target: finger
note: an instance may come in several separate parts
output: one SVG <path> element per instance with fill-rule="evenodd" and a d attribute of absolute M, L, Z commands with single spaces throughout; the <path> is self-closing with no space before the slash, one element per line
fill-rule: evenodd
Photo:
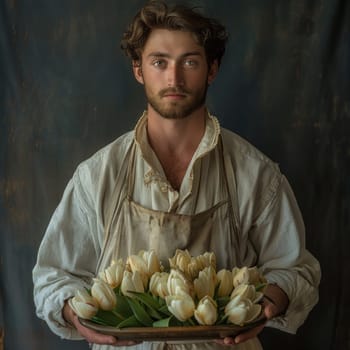
<path fill-rule="evenodd" d="M 215 343 L 225 346 L 225 345 L 227 346 L 231 346 L 235 344 L 234 338 L 230 337 L 226 337 L 222 339 L 218 339 L 214 340 Z"/>
<path fill-rule="evenodd" d="M 252 328 L 251 330 L 245 332 L 238 335 L 234 338 L 234 344 L 242 343 L 243 342 L 248 340 L 249 339 L 254 338 L 262 331 L 265 326 L 265 324 Z"/>
<path fill-rule="evenodd" d="M 118 340 L 116 337 L 102 334 L 91 330 L 85 331 L 85 330 L 80 332 L 81 335 L 85 337 L 86 340 L 90 343 L 117 346 L 132 346 L 140 343 L 141 342 L 137 342 L 128 340 Z"/>
<path fill-rule="evenodd" d="M 271 319 L 276 316 L 278 315 L 278 309 L 276 305 L 269 302 L 268 302 L 264 304 L 264 312 L 267 319 Z"/>
<path fill-rule="evenodd" d="M 117 341 L 116 345 L 119 346 L 133 346 L 141 343 L 142 342 L 138 342 L 126 340 L 120 340 L 122 341 Z"/>
<path fill-rule="evenodd" d="M 78 328 L 77 327 L 78 332 L 90 343 L 101 344 L 111 345 L 115 345 L 118 343 L 117 339 L 113 336 L 102 334 L 95 331 L 82 326 Z"/>
<path fill-rule="evenodd" d="M 80 323 L 78 319 L 77 320 L 76 327 L 79 333 L 90 343 L 109 345 L 120 346 L 132 346 L 140 343 L 141 342 L 137 342 L 128 340 L 119 340 L 115 337 L 110 335 L 106 335 L 95 331 L 84 326 Z"/>
<path fill-rule="evenodd" d="M 77 330 L 80 334 L 82 336 L 90 343 L 114 345 L 117 343 L 117 339 L 115 337 L 108 335 L 102 334 L 86 327 L 81 324 L 77 316 L 77 315 L 74 314 L 73 319 L 74 326 L 75 326 Z"/>
<path fill-rule="evenodd" d="M 230 337 L 225 337 L 223 341 L 224 345 L 234 345 L 235 343 L 235 342 L 234 338 Z"/>

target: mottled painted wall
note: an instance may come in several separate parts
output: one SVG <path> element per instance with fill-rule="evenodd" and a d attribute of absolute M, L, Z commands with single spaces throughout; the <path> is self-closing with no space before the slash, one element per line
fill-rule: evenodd
<path fill-rule="evenodd" d="M 5 349 L 84 349 L 87 343 L 62 341 L 51 333 L 45 324 L 35 317 L 32 296 L 31 270 L 35 262 L 37 249 L 50 217 L 60 198 L 67 182 L 78 164 L 101 147 L 132 127 L 144 108 L 143 90 L 131 76 L 130 65 L 119 49 L 119 40 L 128 21 L 144 1 L 40 0 L 5 0 L 0 3 L 0 230 L 1 235 L 0 286 L 0 321 L 6 332 Z M 350 349 L 350 310 L 348 300 L 350 293 L 349 255 L 350 145 L 348 134 L 350 130 L 350 3 L 345 0 L 243 1 L 243 0 L 191 1 L 202 6 L 214 17 L 219 17 L 232 34 L 218 79 L 209 90 L 208 105 L 224 126 L 237 132 L 257 146 L 279 164 L 293 186 L 305 219 L 308 247 L 320 261 L 323 269 L 323 277 L 320 289 L 320 302 L 296 336 L 267 329 L 262 337 L 267 349 Z"/>

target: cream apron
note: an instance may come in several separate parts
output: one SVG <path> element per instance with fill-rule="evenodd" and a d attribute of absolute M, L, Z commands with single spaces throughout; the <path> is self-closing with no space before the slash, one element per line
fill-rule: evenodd
<path fill-rule="evenodd" d="M 237 198 L 234 176 L 230 177 L 231 183 L 227 179 L 224 156 L 222 156 L 220 173 L 221 179 L 225 183 L 224 192 L 221 198 L 226 198 L 207 210 L 194 215 L 181 215 L 174 212 L 162 212 L 143 207 L 132 200 L 135 177 L 135 160 L 137 148 L 135 140 L 126 157 L 113 192 L 112 201 L 107 217 L 106 236 L 97 270 L 97 273 L 109 266 L 112 259 L 126 258 L 131 254 L 136 254 L 141 250 L 147 250 L 154 249 L 165 267 L 167 267 L 168 259 L 174 255 L 176 249 L 188 249 L 192 255 L 198 255 L 208 251 L 213 251 L 217 258 L 217 268 L 230 268 L 241 265 L 240 251 L 238 212 L 236 205 L 232 203 L 231 198 Z M 157 349 L 223 349 L 223 346 L 213 343 L 196 342 L 198 343 L 144 342 L 128 349 L 152 350 Z M 240 346 L 235 346 L 237 350 L 250 349 L 254 350 L 261 349 L 260 343 L 256 338 Z M 112 349 L 112 347 L 94 345 L 92 349 Z M 221 154 L 223 154 L 221 138 L 218 146 Z"/>

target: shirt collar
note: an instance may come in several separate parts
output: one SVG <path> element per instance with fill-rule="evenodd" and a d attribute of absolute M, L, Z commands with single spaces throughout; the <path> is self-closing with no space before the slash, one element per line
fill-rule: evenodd
<path fill-rule="evenodd" d="M 206 126 L 205 132 L 199 145 L 193 157 L 191 164 L 193 167 L 194 161 L 204 156 L 217 146 L 220 133 L 220 125 L 218 119 L 207 111 Z M 135 127 L 135 142 L 139 147 L 141 154 L 144 159 L 150 166 L 154 168 L 158 168 L 159 162 L 157 158 L 149 144 L 148 140 L 147 131 L 147 111 L 144 112 L 138 121 Z"/>

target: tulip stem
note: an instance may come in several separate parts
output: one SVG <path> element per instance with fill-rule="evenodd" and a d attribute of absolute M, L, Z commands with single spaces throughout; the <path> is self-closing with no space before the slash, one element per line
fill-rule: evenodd
<path fill-rule="evenodd" d="M 191 326 L 195 326 L 196 324 L 192 318 L 188 319 L 188 321 L 190 325 Z"/>
<path fill-rule="evenodd" d="M 115 310 L 111 310 L 111 311 L 113 314 L 114 315 L 119 318 L 123 320 L 125 320 L 125 317 L 116 311 Z"/>

